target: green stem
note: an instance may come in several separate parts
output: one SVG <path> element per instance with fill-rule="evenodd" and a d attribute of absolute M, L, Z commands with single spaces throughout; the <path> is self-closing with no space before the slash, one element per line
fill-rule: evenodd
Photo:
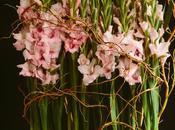
<path fill-rule="evenodd" d="M 53 106 L 54 115 L 52 116 L 56 117 L 54 119 L 54 123 L 56 130 L 62 130 L 62 125 L 63 117 L 62 119 L 63 115 L 64 101 L 64 97 L 61 97 L 57 99 L 56 98 L 55 103 L 54 101 L 52 108 Z M 65 74 L 65 68 L 64 70 L 65 64 L 64 65 L 65 56 L 65 52 L 63 51 L 61 56 L 60 59 L 60 64 L 61 62 L 60 69 L 60 77 L 61 75 L 60 80 L 60 85 L 59 89 L 63 89 L 65 87 L 65 83 L 66 81 L 64 76 Z"/>
<path fill-rule="evenodd" d="M 66 129 L 71 130 L 72 130 L 72 124 L 71 126 L 72 122 L 71 117 L 72 115 L 71 114 L 73 113 L 69 112 L 68 115 L 68 122 L 67 126 L 68 128 Z"/>
<path fill-rule="evenodd" d="M 45 98 L 41 99 L 41 101 L 39 103 L 40 114 L 41 120 L 42 130 L 48 130 L 48 120 L 47 122 L 48 114 L 47 116 L 48 112 L 48 100 L 46 96 Z"/>
<path fill-rule="evenodd" d="M 148 92 L 150 99 L 149 97 L 150 103 L 150 113 L 152 118 L 151 119 L 151 129 L 158 130 L 158 126 L 159 124 L 158 120 L 159 106 L 159 89 L 157 88 L 158 89 L 153 89 L 149 94 Z M 153 73 L 157 76 L 161 75 L 158 73 L 160 73 L 159 70 L 161 68 L 157 67 L 159 66 L 159 62 L 157 58 L 157 57 L 154 56 L 151 58 L 150 59 L 152 65 L 151 66 L 153 69 Z M 156 83 L 158 82 L 155 77 L 149 77 L 147 80 L 148 84 L 148 88 L 151 89 L 155 87 L 157 87 L 158 84 Z"/>
<path fill-rule="evenodd" d="M 110 102 L 111 114 L 111 121 L 114 122 L 115 122 L 117 117 L 116 116 L 118 112 L 117 102 L 116 101 L 115 86 L 115 81 L 116 80 L 112 81 L 111 85 L 111 89 L 110 94 L 111 94 L 110 98 Z M 117 130 L 117 125 L 115 124 L 111 127 L 113 127 L 113 130 Z"/>
<path fill-rule="evenodd" d="M 136 103 L 134 100 L 133 107 L 134 108 L 130 108 L 131 110 L 131 124 L 133 129 L 136 129 L 136 121 L 137 121 L 136 117 L 137 115 L 135 109 L 136 111 Z M 133 86 L 131 86 L 131 94 L 133 98 L 135 95 L 135 88 L 138 86 L 135 85 Z"/>
<path fill-rule="evenodd" d="M 75 92 L 77 90 L 76 85 L 77 87 L 77 69 L 76 71 L 77 67 L 77 64 L 76 66 L 77 61 L 77 57 L 75 52 L 74 54 L 70 55 L 72 56 L 72 65 L 73 69 L 72 67 L 72 72 L 71 79 L 72 77 L 71 84 L 73 87 Z M 74 126 L 74 130 L 79 130 L 79 125 L 78 114 L 78 110 L 77 103 L 74 99 L 73 104 L 73 116 Z"/>
<path fill-rule="evenodd" d="M 151 114 L 149 109 L 150 109 L 149 97 L 148 93 L 144 93 L 142 97 L 143 106 L 144 116 L 144 125 L 146 130 L 151 130 L 151 121 L 150 114 Z M 143 85 L 143 91 L 147 90 L 147 75 L 144 70 L 144 68 L 142 68 L 142 77 L 144 82 Z"/>
<path fill-rule="evenodd" d="M 87 108 L 83 107 L 82 109 L 82 113 L 84 117 L 83 118 L 84 122 L 83 120 L 83 130 L 89 130 L 89 114 Z M 81 96 L 82 102 L 86 102 L 86 93 L 85 95 L 86 91 L 86 86 L 82 85 L 82 89 L 81 90 L 83 94 Z"/>
<path fill-rule="evenodd" d="M 39 114 L 38 105 L 35 101 L 30 107 L 30 108 L 29 112 L 30 111 L 29 115 L 30 113 L 30 120 L 29 118 L 30 124 L 30 130 L 42 130 L 40 122 Z M 36 90 L 37 86 L 37 80 L 32 78 L 30 78 L 27 80 L 27 84 L 29 92 L 29 93 Z"/>

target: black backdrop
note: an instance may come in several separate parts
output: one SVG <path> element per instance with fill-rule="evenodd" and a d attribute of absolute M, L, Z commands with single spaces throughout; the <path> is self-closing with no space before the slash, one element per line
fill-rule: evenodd
<path fill-rule="evenodd" d="M 1 39 L 0 42 L 0 130 L 28 130 L 28 126 L 25 120 L 22 116 L 23 108 L 23 97 L 18 88 L 23 85 L 24 85 L 24 79 L 18 75 L 19 71 L 16 66 L 18 64 L 22 63 L 23 59 L 21 53 L 16 51 L 12 44 L 15 41 L 11 38 L 7 38 L 9 39 Z M 9 36 L 12 30 L 11 24 L 15 21 L 18 17 L 14 8 L 13 7 L 9 7 L 7 4 L 14 6 L 14 7 L 19 4 L 19 0 L 0 0 L 0 37 L 5 36 Z M 174 123 L 175 125 L 175 92 L 173 92 L 173 94 L 170 99 L 168 103 L 168 105 L 165 112 L 163 116 L 163 121 L 160 125 L 160 130 L 174 130 L 175 128 Z M 171 25 L 175 24 L 174 23 L 174 20 L 172 19 Z"/>

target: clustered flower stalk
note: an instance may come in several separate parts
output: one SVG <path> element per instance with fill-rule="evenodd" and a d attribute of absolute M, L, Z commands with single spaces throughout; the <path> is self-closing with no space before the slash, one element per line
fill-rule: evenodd
<path fill-rule="evenodd" d="M 154 89 L 152 91 L 143 95 L 143 107 L 146 108 L 142 111 L 144 111 L 145 119 L 145 129 L 152 130 L 150 129 L 158 130 L 159 120 L 158 122 L 159 106 L 159 90 L 158 85 L 159 87 L 159 82 L 157 78 L 155 77 L 150 76 L 150 74 L 149 73 L 145 73 L 146 71 L 147 70 L 143 69 L 143 77 L 145 77 L 145 83 L 143 88 L 144 90 L 149 89 Z M 157 7 L 157 1 L 155 0 L 152 1 L 147 1 L 142 4 L 144 4 L 143 8 L 145 8 L 146 13 L 143 13 L 144 17 L 144 21 L 145 20 L 149 21 L 150 26 L 152 26 L 153 30 L 157 31 L 162 27 L 162 23 L 161 23 L 163 19 L 163 15 L 162 14 L 158 14 L 158 10 L 161 8 Z M 150 39 L 149 35 L 146 34 L 146 38 L 148 42 L 146 43 L 145 52 L 148 52 L 146 59 L 146 62 L 150 65 L 153 70 L 153 73 L 158 76 L 160 76 L 160 70 L 159 63 L 159 59 L 154 55 L 150 57 L 149 47 L 150 43 L 149 43 L 151 39 Z M 153 44 L 156 44 L 156 40 L 153 41 Z M 159 15 L 160 17 L 156 16 Z M 149 33 L 148 31 L 147 33 Z M 157 40 L 159 40 L 158 38 Z"/>
<path fill-rule="evenodd" d="M 163 6 L 156 0 L 83 0 L 21 0 L 17 11 L 22 24 L 21 30 L 17 33 L 13 33 L 16 40 L 14 45 L 17 50 L 23 52 L 25 63 L 17 66 L 22 69 L 20 75 L 28 77 L 28 93 L 25 98 L 24 103 L 24 116 L 29 118 L 30 130 L 61 130 L 65 129 L 70 130 L 105 130 L 109 129 L 116 130 L 125 130 L 126 128 L 136 130 L 144 129 L 147 130 L 158 130 L 161 116 L 166 106 L 170 94 L 174 87 L 175 79 L 173 74 L 171 90 L 169 90 L 169 81 L 165 72 L 165 66 L 167 58 L 170 57 L 169 49 L 170 41 L 165 41 L 163 37 L 165 30 L 163 27 Z M 162 107 L 160 107 L 160 89 L 165 85 L 165 100 Z"/>

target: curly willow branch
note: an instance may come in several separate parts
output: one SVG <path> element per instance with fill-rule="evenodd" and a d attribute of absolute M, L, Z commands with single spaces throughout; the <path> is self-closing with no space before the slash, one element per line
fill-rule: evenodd
<path fill-rule="evenodd" d="M 32 103 L 36 101 L 40 100 L 45 97 L 60 97 L 66 95 L 71 96 L 75 99 L 74 100 L 78 102 L 85 107 L 88 108 L 100 107 L 103 108 L 108 109 L 108 107 L 104 105 L 99 105 L 101 104 L 97 105 L 91 105 L 87 104 L 82 101 L 76 96 L 75 91 L 74 92 L 72 91 L 66 91 L 68 92 L 60 90 L 58 91 L 60 92 L 55 93 L 57 92 L 38 92 L 36 91 L 27 95 L 24 100 L 24 112 L 23 116 L 25 117 L 28 110 Z M 33 95 L 35 95 L 36 94 L 41 94 L 33 97 L 32 98 L 32 99 L 29 98 Z"/>

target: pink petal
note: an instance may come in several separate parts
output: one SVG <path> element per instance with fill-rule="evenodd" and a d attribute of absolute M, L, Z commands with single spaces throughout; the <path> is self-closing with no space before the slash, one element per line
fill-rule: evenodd
<path fill-rule="evenodd" d="M 153 28 L 151 28 L 150 31 L 150 38 L 153 43 L 158 37 L 158 34 L 156 30 Z"/>
<path fill-rule="evenodd" d="M 76 7 L 78 8 L 80 6 L 81 2 L 81 0 L 76 0 Z"/>
<path fill-rule="evenodd" d="M 25 8 L 29 7 L 31 5 L 31 1 L 29 0 L 20 0 L 20 7 Z"/>
<path fill-rule="evenodd" d="M 148 24 L 148 23 L 144 21 L 140 23 L 139 23 L 141 27 L 144 32 L 147 30 L 148 30 L 149 25 Z"/>
<path fill-rule="evenodd" d="M 79 58 L 78 59 L 78 63 L 81 65 L 86 65 L 90 64 L 90 60 L 86 58 L 87 57 L 83 54 L 80 54 Z"/>
<path fill-rule="evenodd" d="M 17 42 L 13 44 L 17 51 L 20 51 L 24 49 L 25 47 L 24 43 L 21 41 L 17 41 Z"/>

